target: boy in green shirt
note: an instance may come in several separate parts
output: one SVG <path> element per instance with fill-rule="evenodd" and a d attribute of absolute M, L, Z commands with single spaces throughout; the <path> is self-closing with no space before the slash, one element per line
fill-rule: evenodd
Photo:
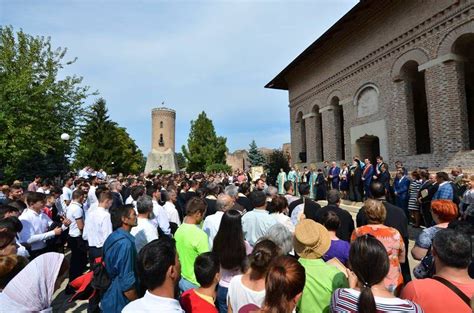
<path fill-rule="evenodd" d="M 182 277 L 179 283 L 180 292 L 183 292 L 190 289 L 199 287 L 194 271 L 194 263 L 198 255 L 209 251 L 208 235 L 197 225 L 200 225 L 205 215 L 207 208 L 206 200 L 196 197 L 189 200 L 186 205 L 186 215 L 182 224 L 177 230 L 174 236 L 181 266 L 181 275 Z"/>

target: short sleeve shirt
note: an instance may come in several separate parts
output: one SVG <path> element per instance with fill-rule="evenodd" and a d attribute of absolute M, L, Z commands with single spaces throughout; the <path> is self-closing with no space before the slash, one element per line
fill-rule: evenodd
<path fill-rule="evenodd" d="M 425 249 L 429 249 L 431 246 L 434 238 L 436 234 L 441 228 L 440 228 L 436 226 L 431 226 L 433 227 L 426 228 L 421 232 L 415 242 L 415 245 L 421 248 Z"/>
<path fill-rule="evenodd" d="M 192 224 L 183 223 L 177 230 L 175 234 L 176 245 L 181 265 L 181 271 L 182 277 L 194 284 L 199 286 L 194 273 L 194 262 L 198 255 L 209 251 L 208 235 L 196 225 Z"/>
<path fill-rule="evenodd" d="M 69 236 L 72 237 L 77 237 L 81 236 L 81 232 L 78 227 L 77 224 L 76 220 L 84 218 L 83 217 L 83 210 L 79 203 L 75 202 L 71 202 L 71 203 L 68 207 L 66 213 L 66 217 L 72 222 L 69 226 Z"/>

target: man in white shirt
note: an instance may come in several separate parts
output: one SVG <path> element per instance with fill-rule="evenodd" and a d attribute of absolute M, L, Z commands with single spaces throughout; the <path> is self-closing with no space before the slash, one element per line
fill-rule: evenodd
<path fill-rule="evenodd" d="M 153 207 L 153 216 L 151 219 L 151 221 L 155 227 L 159 227 L 166 236 L 171 234 L 170 226 L 167 214 L 163 207 L 159 205 L 158 200 L 161 196 L 161 192 L 154 187 L 150 185 L 147 189 L 147 193 L 152 197 Z"/>
<path fill-rule="evenodd" d="M 47 247 L 46 240 L 59 236 L 67 227 L 70 223 L 70 221 L 64 218 L 62 227 L 57 227 L 52 230 L 48 230 L 53 223 L 53 221 L 45 214 L 42 211 L 45 205 L 45 195 L 41 193 L 32 192 L 27 194 L 27 202 L 28 208 L 21 214 L 19 218 L 22 223 L 23 227 L 22 231 L 20 233 L 20 240 L 21 244 L 30 247 L 30 255 L 32 259 L 44 253 L 48 252 Z"/>
<path fill-rule="evenodd" d="M 158 232 L 156 227 L 151 223 L 150 218 L 153 209 L 153 205 L 152 198 L 146 195 L 145 195 L 138 198 L 137 203 L 138 218 L 137 219 L 137 226 L 131 229 L 131 233 L 135 238 L 135 243 L 137 251 L 138 252 L 148 243 L 158 238 Z"/>
<path fill-rule="evenodd" d="M 84 212 L 82 207 L 86 194 L 80 189 L 76 189 L 72 195 L 72 200 L 66 211 L 66 216 L 71 222 L 69 229 L 67 243 L 68 241 L 68 246 L 71 250 L 71 256 L 69 272 L 69 280 L 70 282 L 81 275 L 86 268 L 87 262 L 87 244 L 82 237 L 82 231 L 84 227 Z M 66 292 L 73 291 L 67 289 Z"/>
<path fill-rule="evenodd" d="M 61 207 L 57 207 L 59 215 L 63 215 L 70 203 L 72 199 L 72 190 L 71 188 L 73 184 L 73 179 L 74 178 L 70 177 L 66 180 L 64 187 L 62 189 L 62 194 L 60 197 L 60 201 Z"/>
<path fill-rule="evenodd" d="M 105 241 L 112 232 L 112 225 L 110 215 L 108 211 L 112 203 L 112 195 L 110 191 L 105 191 L 100 194 L 98 207 L 90 211 L 85 221 L 83 235 L 83 239 L 88 240 L 89 254 L 89 259 L 92 264 L 96 258 L 102 256 L 102 248 Z"/>
<path fill-rule="evenodd" d="M 254 246 L 257 241 L 266 234 L 269 228 L 278 222 L 273 216 L 269 215 L 269 213 L 266 209 L 266 196 L 263 191 L 255 190 L 250 195 L 250 199 L 255 210 L 246 213 L 242 218 L 242 226 L 245 238 L 250 245 Z"/>
<path fill-rule="evenodd" d="M 228 195 L 222 194 L 217 197 L 216 204 L 216 213 L 208 216 L 204 220 L 202 229 L 208 235 L 209 241 L 209 246 L 211 250 L 212 248 L 214 239 L 219 229 L 220 224 L 224 213 L 232 207 L 234 203 L 234 199 Z"/>
<path fill-rule="evenodd" d="M 97 196 L 96 195 L 96 191 L 98 183 L 98 178 L 95 176 L 91 176 L 89 180 L 90 186 L 87 196 L 87 198 L 89 206 L 90 207 L 94 206 L 94 204 L 98 202 Z"/>
<path fill-rule="evenodd" d="M 178 226 L 180 226 L 181 222 L 179 218 L 179 214 L 177 210 L 175 205 L 177 198 L 176 191 L 172 190 L 171 190 L 167 192 L 167 200 L 163 207 L 168 217 L 168 219 L 170 223 L 174 223 Z"/>
<path fill-rule="evenodd" d="M 175 293 L 176 287 L 180 279 L 181 267 L 178 256 L 174 239 L 164 236 L 158 240 L 156 240 L 144 247 L 138 256 L 137 265 L 137 272 L 139 280 L 147 289 L 144 297 L 129 303 L 122 311 L 124 313 L 133 313 L 137 312 L 146 313 L 158 312 L 163 313 L 184 313 L 179 303 L 175 298 Z"/>

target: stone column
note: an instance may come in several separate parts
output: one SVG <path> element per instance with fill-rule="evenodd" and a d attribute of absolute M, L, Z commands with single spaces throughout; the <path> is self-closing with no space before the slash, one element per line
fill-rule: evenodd
<path fill-rule="evenodd" d="M 394 82 L 394 92 L 395 96 L 393 100 L 391 108 L 389 108 L 390 116 L 392 117 L 390 122 L 391 128 L 397 135 L 393 136 L 394 140 L 394 144 L 392 148 L 393 154 L 395 156 L 416 155 L 416 141 L 414 119 L 414 110 L 411 83 L 406 78 L 402 79 L 401 77 Z"/>
<path fill-rule="evenodd" d="M 316 113 L 314 118 L 312 118 L 315 129 L 315 156 L 316 162 L 321 162 L 323 161 L 322 148 L 322 144 L 321 140 L 322 136 L 322 127 L 320 117 L 320 112 Z"/>
<path fill-rule="evenodd" d="M 325 160 L 332 161 L 336 161 L 337 155 L 337 147 L 339 144 L 337 133 L 338 132 L 335 126 L 337 124 L 335 116 L 334 107 L 332 106 L 328 106 L 321 109 L 320 111 L 322 115 L 322 124 L 323 138 L 324 156 Z"/>
<path fill-rule="evenodd" d="M 469 148 L 468 126 L 466 122 L 467 112 L 467 108 L 465 104 L 466 95 L 465 94 L 463 62 L 455 59 L 435 64 L 425 70 L 426 91 L 427 95 L 429 122 L 431 134 L 432 146 L 432 152 L 435 154 L 445 154 L 451 152 L 455 152 Z"/>
<path fill-rule="evenodd" d="M 315 115 L 314 113 L 310 113 L 303 116 L 305 122 L 306 130 L 306 147 L 307 163 L 313 163 L 317 162 L 316 155 L 316 134 Z"/>

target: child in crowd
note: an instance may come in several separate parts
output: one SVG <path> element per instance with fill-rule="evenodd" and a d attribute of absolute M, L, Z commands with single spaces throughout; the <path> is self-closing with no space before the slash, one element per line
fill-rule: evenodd
<path fill-rule="evenodd" d="M 190 289 L 183 293 L 181 297 L 181 305 L 186 313 L 216 313 L 218 312 L 214 304 L 216 297 L 216 288 L 220 278 L 220 267 L 217 255 L 211 252 L 206 252 L 197 257 L 194 264 L 194 271 L 197 281 L 201 287 L 194 289 Z"/>

